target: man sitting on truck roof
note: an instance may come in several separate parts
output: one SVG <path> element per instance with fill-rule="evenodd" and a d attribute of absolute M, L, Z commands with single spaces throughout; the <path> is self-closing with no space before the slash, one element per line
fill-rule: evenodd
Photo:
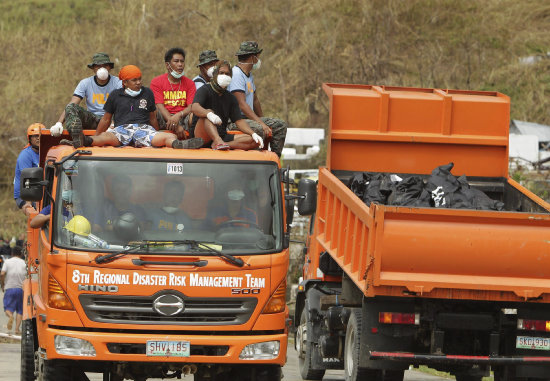
<path fill-rule="evenodd" d="M 154 78 L 151 82 L 150 87 L 153 92 L 157 110 L 157 120 L 161 130 L 167 129 L 175 133 L 181 140 L 186 137 L 184 121 L 189 112 L 189 107 L 193 100 L 196 90 L 194 82 L 190 79 L 184 76 L 185 60 L 185 51 L 181 48 L 171 48 L 165 54 L 164 59 L 167 72 Z"/>
<path fill-rule="evenodd" d="M 117 146 L 125 146 L 132 143 L 137 147 L 147 147 L 151 146 L 160 147 L 185 148 L 200 148 L 204 142 L 200 139 L 179 140 L 171 133 L 158 131 L 159 127 L 155 114 L 156 109 L 154 95 L 149 88 L 142 86 L 142 75 L 140 69 L 133 65 L 126 65 L 119 71 L 119 77 L 122 81 L 123 87 L 112 92 L 104 106 L 105 113 L 99 123 L 95 136 L 83 136 L 84 146 L 102 146 L 106 145 Z M 112 119 L 114 119 L 114 129 L 107 131 Z"/>
<path fill-rule="evenodd" d="M 60 136 L 63 130 L 63 121 L 71 136 L 74 146 L 77 148 L 83 145 L 82 138 L 82 129 L 96 129 L 100 120 L 104 113 L 103 106 L 112 91 L 122 87 L 122 83 L 120 79 L 109 74 L 110 70 L 115 66 L 106 53 L 95 53 L 91 63 L 87 65 L 94 73 L 94 75 L 81 80 L 75 89 L 72 98 L 60 116 L 58 122 L 50 128 L 51 135 L 55 137 Z M 79 105 L 83 98 L 86 98 L 86 110 Z"/>
<path fill-rule="evenodd" d="M 264 117 L 260 101 L 257 95 L 256 88 L 252 71 L 260 69 L 261 61 L 259 57 L 263 50 L 258 47 L 258 43 L 254 41 L 246 41 L 241 43 L 239 49 L 236 53 L 238 60 L 238 64 L 233 67 L 233 74 L 231 83 L 228 89 L 237 98 L 239 106 L 244 118 L 249 126 L 265 140 L 271 138 L 270 145 L 272 149 L 280 158 L 286 137 L 287 130 L 287 126 L 286 122 L 280 119 L 268 117 Z M 231 123 L 228 127 L 229 130 L 235 130 L 237 126 Z"/>
<path fill-rule="evenodd" d="M 230 93 L 226 89 L 231 81 L 231 65 L 226 61 L 221 61 L 215 67 L 212 80 L 207 84 L 198 89 L 195 97 L 191 106 L 191 110 L 194 116 L 190 128 L 191 135 L 202 139 L 207 144 L 211 142 L 211 148 L 219 150 L 226 150 L 231 148 L 247 150 L 250 149 L 263 148 L 263 141 L 261 137 L 252 130 L 242 118 L 236 98 Z M 236 135 L 228 134 L 226 128 L 228 119 L 235 123 L 238 129 L 245 133 Z"/>

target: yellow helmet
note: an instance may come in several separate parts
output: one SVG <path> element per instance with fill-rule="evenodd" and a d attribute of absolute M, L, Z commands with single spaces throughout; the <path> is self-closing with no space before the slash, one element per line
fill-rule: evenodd
<path fill-rule="evenodd" d="M 64 227 L 65 229 L 76 234 L 84 236 L 88 236 L 91 232 L 91 226 L 89 221 L 84 217 L 80 215 L 75 215 Z"/>

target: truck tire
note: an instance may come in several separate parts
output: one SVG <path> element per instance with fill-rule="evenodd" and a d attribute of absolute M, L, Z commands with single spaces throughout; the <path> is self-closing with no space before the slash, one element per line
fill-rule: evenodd
<path fill-rule="evenodd" d="M 360 308 L 353 308 L 347 326 L 344 349 L 344 373 L 346 381 L 373 381 L 381 378 L 382 372 L 381 370 L 359 368 L 360 350 L 362 331 L 362 313 Z"/>
<path fill-rule="evenodd" d="M 300 324 L 299 329 L 300 333 L 296 337 L 296 345 L 298 352 L 298 360 L 300 372 L 303 380 L 321 380 L 325 374 L 325 370 L 312 369 L 312 350 L 313 350 L 311 341 L 307 341 L 307 333 L 311 326 L 311 324 L 307 318 L 307 303 L 302 310 L 300 317 Z"/>
<path fill-rule="evenodd" d="M 35 369 L 34 358 L 35 351 L 34 342 L 34 332 L 33 323 L 32 319 L 25 319 L 22 323 L 21 351 L 21 364 L 20 381 L 32 381 L 36 380 L 34 373 Z"/>

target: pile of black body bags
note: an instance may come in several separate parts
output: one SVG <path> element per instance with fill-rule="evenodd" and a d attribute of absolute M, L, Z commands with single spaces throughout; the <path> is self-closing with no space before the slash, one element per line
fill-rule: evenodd
<path fill-rule="evenodd" d="M 372 202 L 382 204 L 398 206 L 448 208 L 490 210 L 504 211 L 504 203 L 489 198 L 484 192 L 470 187 L 465 175 L 458 177 L 450 174 L 454 164 L 450 163 L 434 169 L 426 182 L 419 175 L 401 176 L 393 174 L 364 172 L 356 174 L 350 179 L 348 187 L 369 206 Z"/>

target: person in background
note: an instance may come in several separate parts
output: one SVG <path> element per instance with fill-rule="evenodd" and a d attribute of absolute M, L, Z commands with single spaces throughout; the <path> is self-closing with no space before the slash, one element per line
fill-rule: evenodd
<path fill-rule="evenodd" d="M 257 214 L 251 209 L 247 208 L 244 204 L 245 194 L 242 183 L 237 180 L 232 180 L 228 185 L 226 194 L 225 203 L 222 207 L 214 210 L 211 214 L 210 219 L 213 226 L 220 226 L 229 221 L 243 221 L 243 224 L 238 223 L 234 223 L 234 225 L 248 227 L 247 221 L 257 226 L 258 222 Z"/>
<path fill-rule="evenodd" d="M 261 64 L 260 55 L 263 51 L 258 47 L 258 43 L 254 41 L 246 41 L 241 43 L 239 49 L 236 53 L 238 60 L 238 64 L 233 67 L 233 74 L 231 83 L 228 89 L 237 98 L 243 117 L 253 130 L 265 141 L 270 140 L 270 149 L 280 157 L 286 137 L 287 130 L 287 126 L 286 122 L 280 119 L 268 117 L 264 117 L 260 101 L 258 97 L 252 71 L 260 69 Z M 231 131 L 237 128 L 233 123 L 228 126 Z"/>
<path fill-rule="evenodd" d="M 127 65 L 120 69 L 119 77 L 123 82 L 124 87 L 113 91 L 104 106 L 105 113 L 99 123 L 95 136 L 82 136 L 84 146 L 125 146 L 132 143 L 137 147 L 154 147 L 191 148 L 200 148 L 203 143 L 201 139 L 178 140 L 174 134 L 165 132 L 159 132 L 159 126 L 155 115 L 156 107 L 153 93 L 149 88 L 142 86 L 142 75 L 140 69 L 133 65 Z M 107 131 L 111 123 L 114 119 L 114 129 Z"/>
<path fill-rule="evenodd" d="M 186 139 L 184 120 L 189 113 L 189 106 L 192 102 L 196 91 L 195 85 L 192 80 L 184 76 L 185 60 L 185 51 L 181 48 L 171 48 L 164 55 L 166 73 L 156 77 L 151 82 L 150 87 L 154 95 L 154 100 L 157 110 L 157 121 L 161 130 L 167 129 L 175 133 L 179 139 Z"/>
<path fill-rule="evenodd" d="M 190 128 L 191 135 L 202 139 L 207 144 L 211 143 L 211 147 L 216 150 L 227 150 L 231 148 L 247 150 L 263 147 L 263 141 L 259 135 L 254 132 L 242 118 L 236 98 L 230 93 L 226 89 L 231 81 L 231 65 L 226 61 L 220 61 L 216 66 L 213 74 L 214 76 L 209 83 L 199 88 L 191 106 L 191 110 L 194 116 Z M 236 135 L 228 134 L 226 128 L 228 119 L 235 123 L 238 129 L 245 133 Z"/>
<path fill-rule="evenodd" d="M 164 184 L 163 199 L 163 205 L 151 212 L 152 230 L 157 230 L 176 231 L 180 232 L 191 227 L 191 218 L 182 210 L 179 207 L 183 199 L 185 191 L 185 185 L 179 181 L 172 181 Z"/>
<path fill-rule="evenodd" d="M 28 144 L 20 153 L 17 159 L 14 178 L 14 197 L 17 207 L 23 211 L 28 216 L 28 208 L 34 208 L 32 203 L 25 201 L 20 198 L 20 179 L 21 171 L 26 168 L 37 167 L 39 166 L 39 154 L 40 132 L 41 129 L 45 129 L 44 125 L 40 123 L 32 123 L 27 129 L 27 134 Z"/>
<path fill-rule="evenodd" d="M 23 306 L 23 291 L 22 286 L 27 274 L 25 261 L 22 258 L 22 248 L 19 246 L 15 246 L 12 250 L 12 257 L 5 261 L 4 265 L 0 274 L 0 285 L 3 291 L 5 292 L 3 301 L 5 312 L 9 319 L 7 325 L 8 331 L 11 331 L 13 326 L 14 315 L 16 315 L 16 320 L 15 333 L 20 334 L 21 333 L 20 329 L 22 320 Z"/>
<path fill-rule="evenodd" d="M 110 70 L 114 69 L 114 64 L 106 53 L 95 53 L 92 58 L 92 62 L 87 65 L 94 73 L 94 75 L 81 80 L 75 89 L 72 97 L 69 103 L 61 114 L 56 124 L 50 128 L 51 135 L 55 137 L 60 136 L 63 130 L 63 122 L 65 122 L 65 126 L 70 133 L 73 145 L 77 148 L 83 145 L 81 130 L 86 129 L 96 130 L 100 120 L 104 113 L 103 107 L 111 92 L 122 87 L 122 83 L 120 79 L 109 74 Z M 83 98 L 86 98 L 86 110 L 79 105 Z"/>
<path fill-rule="evenodd" d="M 65 224 L 76 215 L 81 214 L 78 212 L 74 209 L 80 210 L 79 203 L 75 200 L 78 198 L 76 191 L 72 190 L 63 190 L 62 193 L 63 219 Z M 44 207 L 30 222 L 29 226 L 34 229 L 38 228 L 42 228 L 50 219 L 51 215 L 51 204 Z"/>
<path fill-rule="evenodd" d="M 204 50 L 199 55 L 199 63 L 197 66 L 200 71 L 199 75 L 193 78 L 195 85 L 197 90 L 202 86 L 207 83 L 212 79 L 214 70 L 216 65 L 219 61 L 216 53 L 214 50 Z"/>

